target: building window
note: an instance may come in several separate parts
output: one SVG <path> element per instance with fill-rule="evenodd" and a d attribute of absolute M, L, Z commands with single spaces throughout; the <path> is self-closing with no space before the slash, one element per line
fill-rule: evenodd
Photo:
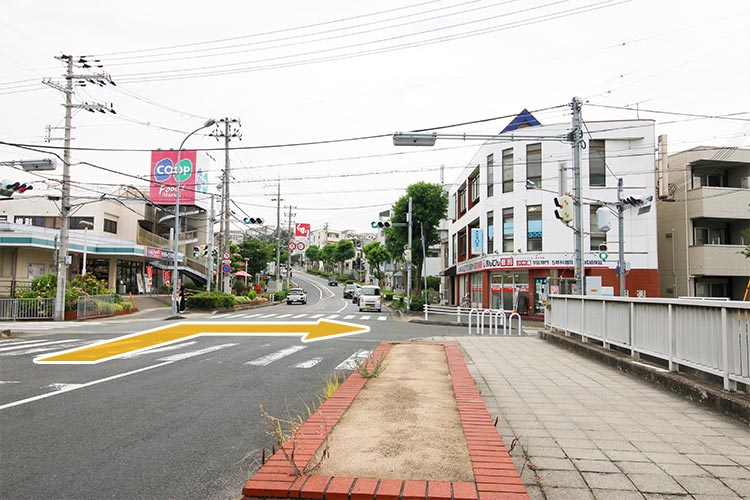
<path fill-rule="evenodd" d="M 465 213 L 467 209 L 467 200 L 466 185 L 459 189 L 458 194 L 458 213 L 459 217 Z"/>
<path fill-rule="evenodd" d="M 476 170 L 476 175 L 475 175 L 469 179 L 469 187 L 471 203 L 472 207 L 478 201 L 480 197 L 479 188 L 480 178 L 478 170 L 480 170 L 478 166 Z"/>
<path fill-rule="evenodd" d="M 489 154 L 487 157 L 487 197 L 492 197 L 494 193 L 494 154 Z"/>
<path fill-rule="evenodd" d="M 487 253 L 494 253 L 494 213 L 495 212 L 491 211 L 487 213 Z"/>
<path fill-rule="evenodd" d="M 590 227 L 589 231 L 590 235 L 590 250 L 599 251 L 599 245 L 606 243 L 606 233 L 598 229 L 598 222 L 597 211 L 602 205 L 590 205 Z"/>
<path fill-rule="evenodd" d="M 510 148 L 502 151 L 502 170 L 503 174 L 502 180 L 504 193 L 513 191 L 513 150 L 514 149 Z"/>
<path fill-rule="evenodd" d="M 503 219 L 503 252 L 508 252 L 512 253 L 514 250 L 514 231 L 513 212 L 513 208 L 503 209 L 502 215 Z"/>
<path fill-rule="evenodd" d="M 458 261 L 460 262 L 466 260 L 467 250 L 467 235 L 466 228 L 464 228 L 458 232 Z"/>
<path fill-rule="evenodd" d="M 589 186 L 606 186 L 605 140 L 595 140 L 593 139 L 589 141 Z"/>
<path fill-rule="evenodd" d="M 709 245 L 720 245 L 727 244 L 726 239 L 726 233 L 724 228 L 718 227 L 695 227 L 694 234 L 695 244 L 696 246 Z"/>
<path fill-rule="evenodd" d="M 117 232 L 117 221 L 110 220 L 105 218 L 104 220 L 104 224 L 103 231 L 106 232 L 116 234 Z"/>
<path fill-rule="evenodd" d="M 541 187 L 542 175 L 542 147 L 541 143 L 536 143 L 527 145 L 526 150 L 526 179 L 534 183 L 536 187 Z"/>
<path fill-rule="evenodd" d="M 542 206 L 540 205 L 527 206 L 527 251 L 542 251 Z"/>
<path fill-rule="evenodd" d="M 18 224 L 57 229 L 60 229 L 61 217 L 39 216 L 28 215 L 26 216 L 20 215 L 22 216 L 14 216 L 14 223 Z"/>
<path fill-rule="evenodd" d="M 457 255 L 458 251 L 457 242 L 457 234 L 454 234 L 452 238 L 452 263 L 454 266 L 457 262 Z"/>
<path fill-rule="evenodd" d="M 81 224 L 83 221 L 87 222 L 92 225 L 88 228 L 92 230 L 94 223 L 94 217 L 69 217 L 69 230 L 82 230 L 85 228 Z"/>

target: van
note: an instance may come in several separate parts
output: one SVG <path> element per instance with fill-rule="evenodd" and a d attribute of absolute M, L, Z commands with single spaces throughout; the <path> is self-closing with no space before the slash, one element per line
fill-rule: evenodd
<path fill-rule="evenodd" d="M 361 291 L 359 297 L 359 311 L 368 310 L 376 310 L 381 313 L 382 305 L 380 287 L 373 285 L 366 285 L 361 288 Z"/>

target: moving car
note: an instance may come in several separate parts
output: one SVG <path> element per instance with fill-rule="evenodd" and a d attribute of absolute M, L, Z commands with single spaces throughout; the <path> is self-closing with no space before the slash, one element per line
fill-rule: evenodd
<path fill-rule="evenodd" d="M 331 286 L 338 286 L 338 282 L 336 278 L 334 277 L 329 277 L 328 281 L 328 285 Z"/>
<path fill-rule="evenodd" d="M 286 300 L 288 305 L 295 303 L 306 304 L 307 302 L 307 298 L 306 293 L 303 289 L 299 288 L 292 288 L 288 291 Z"/>
<path fill-rule="evenodd" d="M 353 295 L 356 289 L 357 289 L 357 285 L 353 283 L 347 283 L 344 287 L 343 293 L 343 297 L 344 299 L 349 298 L 353 298 Z"/>
<path fill-rule="evenodd" d="M 367 310 L 376 310 L 381 313 L 382 309 L 382 305 L 380 287 L 373 285 L 366 285 L 361 288 L 358 302 L 360 311 Z"/>

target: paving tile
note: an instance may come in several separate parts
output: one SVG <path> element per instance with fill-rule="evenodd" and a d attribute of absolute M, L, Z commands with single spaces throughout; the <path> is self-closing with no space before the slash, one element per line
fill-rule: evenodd
<path fill-rule="evenodd" d="M 696 495 L 715 495 L 727 497 L 735 494 L 734 492 L 725 486 L 720 480 L 709 477 L 678 477 L 677 480 L 683 488 L 691 494 Z"/>
<path fill-rule="evenodd" d="M 645 493 L 676 494 L 681 494 L 683 495 L 687 493 L 673 478 L 665 474 L 630 474 L 628 477 L 635 485 L 638 491 Z"/>
<path fill-rule="evenodd" d="M 566 470 L 573 471 L 577 469 L 569 459 L 567 459 L 548 457 L 538 457 L 533 460 L 533 463 L 537 470 Z"/>
<path fill-rule="evenodd" d="M 740 479 L 726 478 L 722 480 L 726 485 L 743 498 L 750 498 L 750 479 Z"/>
<path fill-rule="evenodd" d="M 744 467 L 736 466 L 729 467 L 721 466 L 706 465 L 702 467 L 715 477 L 724 478 L 745 479 L 750 481 L 750 470 Z"/>
<path fill-rule="evenodd" d="M 614 451 L 606 451 L 606 455 L 613 461 L 620 461 L 643 462 L 651 462 L 651 460 L 644 454 L 640 452 L 635 452 L 612 450 Z"/>
<path fill-rule="evenodd" d="M 531 447 L 527 448 L 529 455 L 533 457 L 545 457 L 566 458 L 565 454 L 561 448 L 554 446 L 556 447 Z"/>
<path fill-rule="evenodd" d="M 592 493 L 597 500 L 643 500 L 644 496 L 640 493 L 636 491 L 603 489 L 592 489 Z"/>
<path fill-rule="evenodd" d="M 687 457 L 691 460 L 697 464 L 702 465 L 728 466 L 732 466 L 736 465 L 736 464 L 723 455 L 701 454 L 688 454 Z"/>
<path fill-rule="evenodd" d="M 545 487 L 544 491 L 547 500 L 592 500 L 595 498 L 588 489 L 582 488 L 551 488 Z"/>
<path fill-rule="evenodd" d="M 655 463 L 660 464 L 664 463 L 681 464 L 690 464 L 695 463 L 686 456 L 681 454 L 675 453 L 663 453 L 645 452 L 645 454 L 649 459 Z"/>
<path fill-rule="evenodd" d="M 554 471 L 550 470 L 546 471 L 542 470 L 536 472 L 546 493 L 547 488 L 585 488 L 586 484 L 578 471 Z"/>
<path fill-rule="evenodd" d="M 637 462 L 624 461 L 620 462 L 616 462 L 617 467 L 623 472 L 627 474 L 660 474 L 664 472 L 659 466 L 651 462 Z"/>
<path fill-rule="evenodd" d="M 572 461 L 577 469 L 582 472 L 603 472 L 616 473 L 620 471 L 612 461 L 606 460 L 595 460 L 577 459 Z"/>
<path fill-rule="evenodd" d="M 711 474 L 704 468 L 694 464 L 678 464 L 662 463 L 658 465 L 664 472 L 673 477 L 682 476 L 690 476 L 694 477 L 699 476 L 708 476 Z"/>
<path fill-rule="evenodd" d="M 563 448 L 566 455 L 572 459 L 603 460 L 607 458 L 605 454 L 601 451 L 597 449 L 585 449 L 567 448 Z"/>
<path fill-rule="evenodd" d="M 587 483 L 590 488 L 610 489 L 629 490 L 635 491 L 636 489 L 632 482 L 628 480 L 628 478 L 625 474 L 619 473 L 582 472 L 582 474 Z"/>

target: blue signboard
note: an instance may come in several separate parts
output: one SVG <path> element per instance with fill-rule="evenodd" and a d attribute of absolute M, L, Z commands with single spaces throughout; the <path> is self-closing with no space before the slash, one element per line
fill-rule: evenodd
<path fill-rule="evenodd" d="M 483 243 L 483 230 L 480 228 L 471 228 L 471 255 L 477 255 L 482 253 Z"/>

